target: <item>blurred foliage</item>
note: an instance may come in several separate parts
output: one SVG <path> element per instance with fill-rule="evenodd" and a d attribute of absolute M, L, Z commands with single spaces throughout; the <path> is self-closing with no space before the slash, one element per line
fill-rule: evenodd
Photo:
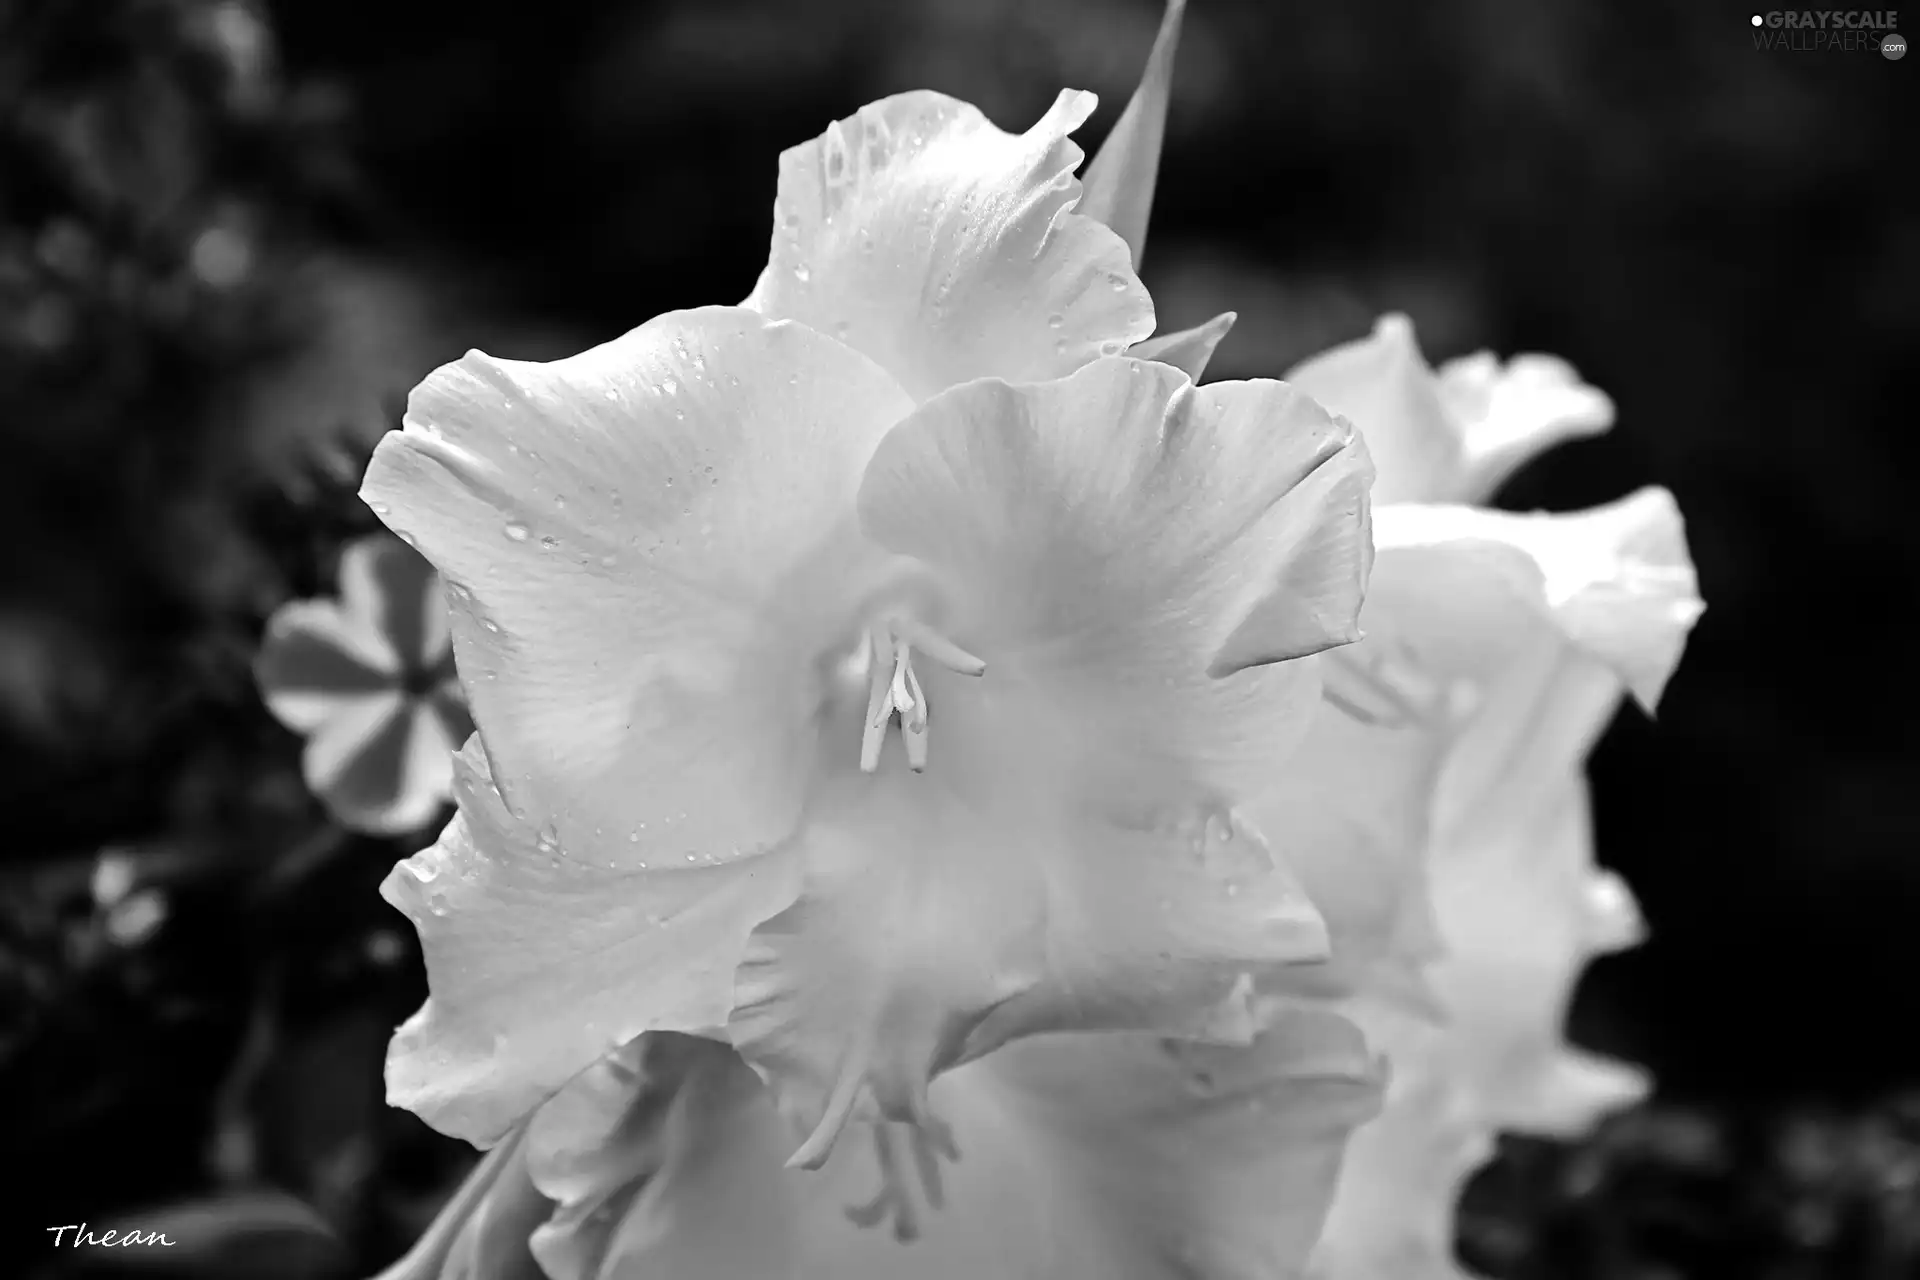
<path fill-rule="evenodd" d="M 353 1275 L 398 1253 L 471 1157 L 379 1098 L 384 1037 L 424 994 L 414 939 L 375 887 L 410 844 L 339 834 L 300 787 L 296 742 L 259 707 L 248 669 L 265 615 L 286 597 L 324 594 L 339 545 L 374 525 L 353 494 L 368 449 L 425 371 L 469 346 L 527 359 L 563 354 L 669 308 L 744 296 L 764 256 L 777 152 L 874 96 L 927 85 L 971 99 L 1007 127 L 1034 119 L 1063 83 L 1101 92 L 1089 149 L 1124 102 L 1158 18 L 1155 0 L 675 0 L 655 4 L 549 0 L 539 18 L 441 0 L 262 4 L 247 0 L 0 0 L 0 689 L 0 1106 L 14 1189 L 0 1212 L 0 1274 L 76 1274 L 91 1254 L 46 1252 L 45 1226 L 171 1214 L 217 1245 L 169 1264 L 191 1275 Z M 1565 448 L 1516 478 L 1507 505 L 1574 508 L 1657 482 L 1679 493 L 1710 608 L 1655 728 L 1623 716 L 1595 762 L 1601 851 L 1641 892 L 1655 942 L 1597 969 L 1575 1014 L 1588 1041 L 1655 1066 L 1668 1095 L 1575 1149 L 1512 1141 L 1467 1198 L 1463 1252 L 1495 1276 L 1803 1280 L 1920 1275 L 1914 1106 L 1871 1100 L 1920 1076 L 1908 976 L 1920 968 L 1920 804 L 1903 601 L 1920 549 L 1904 500 L 1916 448 L 1897 385 L 1920 356 L 1920 206 L 1899 176 L 1911 69 L 1870 56 L 1757 54 L 1740 12 L 1642 0 L 1600 7 L 1498 0 L 1322 6 L 1192 0 L 1146 277 L 1170 329 L 1234 306 L 1242 318 L 1215 361 L 1221 376 L 1272 375 L 1393 308 L 1410 311 L 1435 359 L 1482 346 L 1563 353 L 1622 407 L 1612 435 Z"/>

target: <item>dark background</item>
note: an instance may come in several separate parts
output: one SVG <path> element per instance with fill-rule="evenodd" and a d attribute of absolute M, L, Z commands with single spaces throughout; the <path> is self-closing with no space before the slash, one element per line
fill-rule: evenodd
<path fill-rule="evenodd" d="M 498 13 L 457 3 L 0 0 L 0 1005 L 0 1139 L 10 1168 L 0 1255 L 47 1267 L 43 1228 L 196 1197 L 252 1249 L 182 1264 L 213 1274 L 338 1274 L 384 1262 L 430 1212 L 462 1154 L 378 1100 L 383 1038 L 424 992 L 410 932 L 373 889 L 402 846 L 333 833 L 300 786 L 296 743 L 257 706 L 248 666 L 265 614 L 290 595 L 325 594 L 339 540 L 374 524 L 352 495 L 368 450 L 425 371 L 471 346 L 525 359 L 565 355 L 668 309 L 744 297 L 765 258 L 777 153 L 876 96 L 917 86 L 948 90 L 1021 130 L 1068 84 L 1103 96 L 1080 141 L 1091 153 L 1132 88 L 1160 13 L 1151 0 L 857 0 L 540 4 Z M 1338 6 L 1191 0 L 1144 276 L 1167 329 L 1238 310 L 1212 376 L 1272 376 L 1393 309 L 1409 311 L 1433 360 L 1485 347 L 1560 353 L 1619 403 L 1612 434 L 1559 448 L 1510 483 L 1501 505 L 1571 510 L 1656 482 L 1679 496 L 1708 607 L 1656 724 L 1624 712 L 1593 761 L 1600 853 L 1640 894 L 1654 941 L 1593 968 L 1574 1013 L 1581 1040 L 1652 1066 L 1662 1097 L 1578 1151 L 1516 1142 L 1468 1200 L 1467 1256 L 1506 1276 L 1872 1277 L 1920 1274 L 1920 1036 L 1920 797 L 1911 594 L 1919 575 L 1909 386 L 1920 352 L 1920 214 L 1910 176 L 1915 64 L 1869 53 L 1756 51 L 1746 9 L 1724 4 L 1461 0 Z M 87 877 L 103 848 L 127 853 L 167 907 L 158 928 L 129 943 L 90 904 Z"/>

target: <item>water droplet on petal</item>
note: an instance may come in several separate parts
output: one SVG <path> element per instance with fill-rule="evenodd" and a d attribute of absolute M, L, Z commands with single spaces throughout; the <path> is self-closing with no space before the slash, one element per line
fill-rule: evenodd
<path fill-rule="evenodd" d="M 1057 330 L 1062 328 L 1064 324 L 1064 318 L 1062 314 L 1058 313 L 1053 313 L 1047 317 L 1047 323 L 1050 328 Z"/>
<path fill-rule="evenodd" d="M 811 277 L 810 269 L 806 263 L 802 262 L 795 265 L 791 271 L 796 280 L 804 284 L 810 281 Z"/>
<path fill-rule="evenodd" d="M 667 377 L 662 382 L 659 388 L 662 393 L 668 396 L 675 396 L 679 390 L 679 383 L 672 377 Z"/>
<path fill-rule="evenodd" d="M 1101 343 L 1098 348 L 1100 356 L 1111 357 L 1120 355 L 1125 349 L 1125 344 L 1117 340 L 1109 340 Z"/>
<path fill-rule="evenodd" d="M 446 915 L 448 911 L 447 897 L 443 891 L 435 890 L 427 895 L 427 903 L 430 913 L 438 918 Z"/>
<path fill-rule="evenodd" d="M 543 549 L 548 550 L 556 549 L 559 545 L 558 539 L 550 535 L 544 536 L 540 539 L 540 544 Z"/>
<path fill-rule="evenodd" d="M 1111 275 L 1109 278 L 1109 286 L 1115 293 L 1127 291 L 1128 283 L 1124 277 L 1117 275 Z"/>
<path fill-rule="evenodd" d="M 515 522 L 506 525 L 504 531 L 507 538 L 516 542 L 525 542 L 530 535 L 530 531 L 525 525 Z"/>

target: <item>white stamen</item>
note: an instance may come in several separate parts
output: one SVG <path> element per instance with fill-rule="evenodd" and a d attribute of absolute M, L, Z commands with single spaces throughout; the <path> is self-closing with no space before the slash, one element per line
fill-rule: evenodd
<path fill-rule="evenodd" d="M 892 619 L 890 624 L 894 633 L 907 643 L 918 648 L 942 666 L 959 674 L 977 677 L 985 672 L 985 662 L 911 618 Z"/>
<path fill-rule="evenodd" d="M 911 647 L 908 643 L 901 642 L 896 647 L 891 684 L 891 703 L 903 716 L 914 710 L 917 704 L 912 694 L 909 690 Z"/>
<path fill-rule="evenodd" d="M 876 771 L 888 721 L 898 712 L 909 767 L 918 773 L 927 767 L 928 707 L 926 695 L 911 662 L 916 647 L 929 659 L 958 674 L 977 677 L 985 673 L 986 663 L 914 620 L 894 618 L 868 631 L 867 646 L 871 656 L 869 698 L 861 748 L 861 769 L 866 772 Z"/>

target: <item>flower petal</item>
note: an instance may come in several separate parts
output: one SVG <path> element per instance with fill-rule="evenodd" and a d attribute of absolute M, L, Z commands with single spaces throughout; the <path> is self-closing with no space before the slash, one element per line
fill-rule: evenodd
<path fill-rule="evenodd" d="M 1259 790 L 1305 726 L 1296 701 L 1313 672 L 1284 662 L 1353 640 L 1370 558 L 1366 454 L 1352 430 L 1282 383 L 1233 381 L 1198 388 L 1168 365 L 1109 358 L 1056 382 L 1016 387 L 989 380 L 956 389 L 924 406 L 882 442 L 858 500 L 864 526 L 880 544 L 928 564 L 955 597 L 956 626 L 995 672 L 978 685 L 1013 714 L 1022 705 L 1065 712 L 1076 739 L 1074 767 L 1102 774 L 1098 790 L 1110 795 L 1116 771 L 1153 800 L 1157 781 L 1203 782 L 1231 796 Z"/>
<path fill-rule="evenodd" d="M 1441 394 L 1463 433 L 1467 468 L 1463 501 L 1486 500 L 1520 465 L 1561 441 L 1604 433 L 1612 427 L 1616 411 L 1609 396 L 1583 382 L 1570 364 L 1553 356 L 1534 354 L 1516 355 L 1503 365 L 1492 353 L 1484 351 L 1443 364 L 1438 373 Z"/>
<path fill-rule="evenodd" d="M 399 834 L 420 828 L 451 798 L 452 754 L 456 747 L 440 718 L 419 702 L 391 693 L 326 725 L 310 740 L 305 762 L 307 783 L 342 825 L 371 834 Z"/>
<path fill-rule="evenodd" d="M 1479 543 L 1478 549 L 1449 554 L 1500 557 L 1515 565 L 1530 560 L 1533 569 L 1516 569 L 1509 574 L 1515 599 L 1532 598 L 1573 643 L 1614 670 L 1646 710 L 1654 708 L 1678 660 L 1690 630 L 1703 611 L 1677 505 L 1667 490 L 1649 487 L 1614 503 L 1569 515 L 1519 515 L 1460 507 L 1397 506 L 1382 515 L 1377 533 L 1381 549 L 1435 547 L 1448 543 Z"/>
<path fill-rule="evenodd" d="M 1329 1280 L 1370 1280 L 1377 1276 L 1411 1280 L 1470 1280 L 1454 1261 L 1457 1201 L 1462 1187 L 1475 1168 L 1492 1153 L 1492 1127 L 1478 1112 L 1472 1097 L 1451 1074 L 1443 1050 L 1445 1031 L 1379 1007 L 1366 1007 L 1362 1021 L 1371 1045 L 1384 1051 L 1391 1073 L 1381 1114 L 1358 1129 L 1350 1141 L 1336 1191 L 1309 1274 Z"/>
<path fill-rule="evenodd" d="M 877 101 L 782 155 L 770 262 L 747 304 L 773 317 L 795 319 L 853 345 L 882 364 L 917 400 L 983 375 L 1025 381 L 1058 377 L 1100 354 L 1115 354 L 1153 331 L 1152 303 L 1130 266 L 1126 244 L 1103 224 L 1071 211 L 1081 193 L 1073 172 L 1083 154 L 1066 136 L 1094 110 L 1093 94 L 1064 90 L 1050 111 L 1023 135 L 1004 134 L 972 106 L 935 92 L 912 92 Z"/>
<path fill-rule="evenodd" d="M 1429 367 L 1416 342 L 1411 324 L 1404 315 L 1382 316 L 1370 337 L 1331 349 L 1304 362 L 1286 374 L 1287 381 L 1360 428 L 1378 472 L 1372 497 L 1377 505 L 1414 501 L 1441 502 L 1465 500 L 1458 437 Z"/>
<path fill-rule="evenodd" d="M 392 815 L 395 830 L 410 830 L 419 827 L 452 799 L 453 756 L 464 740 L 452 738 L 445 718 L 426 701 L 415 701 L 409 713 L 411 725 L 405 748 Z"/>
<path fill-rule="evenodd" d="M 412 729 L 406 698 L 397 691 L 362 696 L 342 704 L 334 716 L 320 725 L 307 742 L 302 757 L 302 774 L 309 788 L 342 823 L 355 829 L 382 833 L 393 829 L 387 823 L 400 789 L 401 774 Z"/>
<path fill-rule="evenodd" d="M 1407 705 L 1408 719 L 1389 723 L 1332 701 L 1318 709 L 1304 745 L 1276 771 L 1276 786 L 1250 806 L 1252 820 L 1299 873 L 1307 896 L 1327 924 L 1331 954 L 1327 964 L 1285 971 L 1278 980 L 1288 992 L 1338 997 L 1361 991 L 1404 994 L 1421 992 L 1420 971 L 1439 949 L 1425 871 L 1431 805 L 1451 733 L 1443 712 L 1429 705 Z M 1386 684 L 1395 674 L 1377 637 L 1323 658 L 1329 695 L 1358 681 Z M 1407 694 L 1388 684 L 1388 691 L 1406 700 Z"/>
<path fill-rule="evenodd" d="M 527 1161 L 533 1183 L 555 1203 L 551 1217 L 533 1232 L 531 1248 L 550 1280 L 598 1280 L 607 1260 L 614 1226 L 625 1216 L 644 1182 L 659 1170 L 663 1131 L 672 1098 L 685 1085 L 688 1071 L 730 1054 L 715 1042 L 670 1034 L 648 1034 L 628 1043 L 583 1071 L 537 1111 L 530 1123 Z"/>
<path fill-rule="evenodd" d="M 1111 227 L 1128 245 L 1136 271 L 1142 262 L 1160 159 L 1174 65 L 1185 0 L 1168 0 L 1142 79 L 1098 153 L 1087 167 L 1079 212 Z"/>
<path fill-rule="evenodd" d="M 1154 360 L 1180 370 L 1198 384 L 1215 350 L 1237 320 L 1237 313 L 1229 311 L 1222 313 L 1201 325 L 1148 339 L 1132 347 L 1128 354 L 1136 358 Z"/>
<path fill-rule="evenodd" d="M 517 1207 L 524 1204 L 529 1190 L 523 1155 L 524 1131 L 516 1131 L 481 1157 L 412 1248 L 373 1280 L 441 1280 L 448 1272 L 450 1256 L 458 1249 L 467 1251 L 469 1258 L 474 1245 L 463 1242 L 474 1219 L 494 1217 L 489 1204 L 499 1189 Z"/>
<path fill-rule="evenodd" d="M 854 488 L 876 441 L 911 406 L 899 389 L 867 359 L 806 329 L 731 307 L 662 315 L 618 340 L 550 365 L 493 360 L 475 353 L 434 373 L 413 393 L 405 430 L 380 442 L 362 492 L 378 514 L 414 540 L 448 579 L 458 664 L 499 786 L 535 827 L 547 823 L 565 856 L 598 863 L 720 862 L 749 856 L 784 838 L 798 814 L 815 741 L 811 726 L 824 680 L 813 664 L 878 558 L 860 540 L 851 520 Z"/>
<path fill-rule="evenodd" d="M 1023 803 L 1010 777 L 991 800 L 946 789 L 939 778 L 895 777 L 896 785 L 853 804 L 828 796 L 800 844 L 810 877 L 797 903 L 759 926 L 740 970 L 730 1034 L 744 1057 L 772 1083 L 783 1108 L 808 1137 L 793 1161 L 813 1168 L 826 1159 L 844 1124 L 869 1098 L 893 1120 L 928 1125 L 926 1084 L 938 1072 L 1022 1035 L 1068 1028 L 1139 1028 L 1243 1042 L 1252 1036 L 1249 972 L 1324 958 L 1326 933 L 1299 883 L 1267 854 L 1258 834 L 1223 815 L 1195 814 L 1189 830 L 1065 829 L 1043 804 Z"/>
<path fill-rule="evenodd" d="M 1512 801 L 1505 806 L 1510 819 L 1498 827 L 1482 819 L 1469 831 L 1442 831 L 1434 880 L 1436 907 L 1447 944 L 1446 954 L 1434 965 L 1433 979 L 1454 1020 L 1450 1051 L 1455 1057 L 1457 1077 L 1473 1090 L 1483 1113 L 1504 1127 L 1559 1136 L 1578 1134 L 1605 1112 L 1634 1102 L 1646 1092 L 1643 1072 L 1570 1049 L 1562 1040 L 1562 1026 L 1575 981 L 1595 948 L 1583 930 L 1584 886 L 1593 870 L 1585 780 L 1572 773 L 1546 799 L 1517 811 Z"/>
<path fill-rule="evenodd" d="M 818 1174 L 781 1173 L 788 1132 L 749 1072 L 708 1070 L 690 1080 L 665 1131 L 665 1159 L 617 1234 L 615 1276 L 669 1275 L 681 1280 L 888 1280 L 904 1274 L 927 1280 L 1032 1280 L 1060 1276 L 1129 1280 L 1249 1280 L 1297 1273 L 1320 1228 L 1348 1132 L 1377 1106 L 1379 1075 L 1353 1026 L 1331 1015 L 1295 1015 L 1244 1049 L 1181 1046 L 1139 1034 L 1036 1037 L 955 1071 L 934 1085 L 933 1103 L 950 1124 L 956 1160 L 892 1125 L 862 1125 L 869 1142 L 848 1142 Z"/>
<path fill-rule="evenodd" d="M 343 607 L 352 615 L 363 620 L 386 641 L 407 671 L 426 671 L 445 651 L 448 632 L 445 601 L 439 578 L 424 557 L 400 541 L 383 533 L 348 544 L 342 555 L 339 578 Z"/>
<path fill-rule="evenodd" d="M 1485 502 L 1515 468 L 1557 442 L 1606 430 L 1613 423 L 1613 405 L 1603 393 L 1581 382 L 1571 366 L 1552 357 L 1522 354 L 1503 367 L 1489 352 L 1450 362 L 1437 375 L 1419 350 L 1410 321 L 1401 314 L 1382 316 L 1370 337 L 1326 351 L 1295 368 L 1287 377 L 1332 410 L 1354 421 L 1364 434 L 1379 470 L 1375 502 Z"/>
<path fill-rule="evenodd" d="M 646 870 L 604 869 L 559 856 L 555 846 L 514 816 L 495 788 L 477 735 L 458 756 L 456 788 L 460 811 L 433 847 L 396 866 L 381 887 L 384 898 L 411 918 L 420 934 L 432 996 L 392 1040 L 387 1067 L 389 1102 L 414 1111 L 439 1130 L 483 1146 L 608 1050 L 653 1027 L 697 1031 L 720 1027 L 730 1002 L 731 975 L 752 925 L 783 908 L 795 893 L 790 861 L 777 854 L 739 864 Z"/>
<path fill-rule="evenodd" d="M 955 633 L 989 665 L 984 678 L 928 670 L 923 695 L 932 711 L 929 772 L 859 774 L 817 794 L 799 843 L 809 878 L 798 902 L 755 932 L 730 1031 L 811 1135 L 795 1160 L 817 1164 L 868 1088 L 885 1115 L 920 1121 L 929 1076 L 1014 1036 L 1058 1029 L 1152 1028 L 1169 1034 L 1247 1036 L 1248 974 L 1324 957 L 1324 929 L 1287 867 L 1231 815 L 1237 798 L 1264 788 L 1315 706 L 1313 670 L 1282 661 L 1350 638 L 1365 570 L 1365 462 L 1349 430 L 1279 384 L 1224 384 L 1196 391 L 1175 369 L 1145 362 L 1108 359 L 1052 385 L 968 384 L 925 404 L 881 443 L 860 496 L 861 517 L 877 542 L 918 561 L 947 597 Z M 859 725 L 826 728 L 853 742 Z"/>
<path fill-rule="evenodd" d="M 526 1152 L 523 1144 L 461 1227 L 435 1280 L 548 1280 L 528 1245 L 531 1236 L 550 1216 L 553 1206 L 532 1184 L 526 1162 Z"/>
<path fill-rule="evenodd" d="M 295 732 L 310 733 L 343 710 L 343 703 L 397 689 L 400 673 L 399 660 L 381 634 L 332 600 L 300 600 L 285 604 L 270 617 L 255 663 L 255 675 L 265 703 L 279 721 Z"/>

